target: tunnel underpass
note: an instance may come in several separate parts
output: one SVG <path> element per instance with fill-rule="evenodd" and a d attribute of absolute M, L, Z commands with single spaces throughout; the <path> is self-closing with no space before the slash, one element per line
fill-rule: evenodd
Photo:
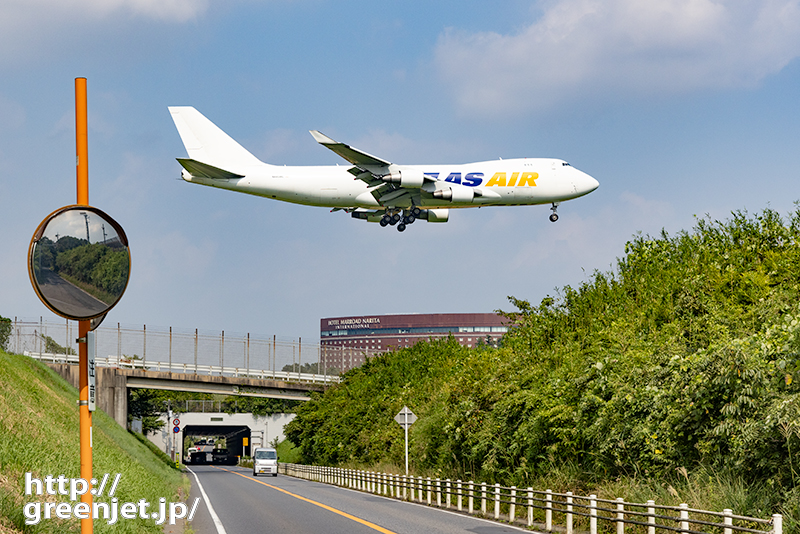
<path fill-rule="evenodd" d="M 204 463 L 219 463 L 231 465 L 238 463 L 238 457 L 243 456 L 251 456 L 251 440 L 249 439 L 251 435 L 251 430 L 249 426 L 243 425 L 210 425 L 187 425 L 182 429 L 183 433 L 183 438 L 180 443 L 181 449 L 181 457 L 185 459 L 187 454 L 185 448 L 186 439 L 191 436 L 225 438 L 227 453 L 224 460 L 220 454 L 213 455 L 209 451 L 207 455 L 208 457 Z M 248 438 L 248 443 L 244 446 L 244 438 Z"/>

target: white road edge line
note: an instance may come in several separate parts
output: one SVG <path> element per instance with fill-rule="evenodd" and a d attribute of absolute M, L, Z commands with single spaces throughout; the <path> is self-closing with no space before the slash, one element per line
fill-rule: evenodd
<path fill-rule="evenodd" d="M 187 467 L 187 470 L 194 475 L 199 489 L 210 514 L 216 528 L 218 534 L 227 534 L 225 529 L 221 521 L 215 512 L 213 507 L 196 473 Z"/>

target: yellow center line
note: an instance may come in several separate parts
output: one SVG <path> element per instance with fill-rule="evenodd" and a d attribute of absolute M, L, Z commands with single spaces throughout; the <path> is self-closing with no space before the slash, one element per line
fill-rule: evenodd
<path fill-rule="evenodd" d="M 320 507 L 349 519 L 373 529 L 384 534 L 397 534 L 380 526 L 342 511 L 299 495 L 290 492 L 286 490 L 256 479 L 241 473 L 218 467 L 212 466 L 216 468 L 242 477 L 246 479 L 263 485 L 281 492 L 298 499 Z"/>

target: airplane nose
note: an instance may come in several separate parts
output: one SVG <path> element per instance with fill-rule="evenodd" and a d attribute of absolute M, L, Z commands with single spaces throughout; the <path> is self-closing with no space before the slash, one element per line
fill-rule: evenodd
<path fill-rule="evenodd" d="M 581 171 L 577 171 L 578 175 L 574 179 L 574 184 L 580 195 L 584 195 L 589 193 L 593 191 L 598 188 L 600 184 L 596 179 L 589 175 Z"/>

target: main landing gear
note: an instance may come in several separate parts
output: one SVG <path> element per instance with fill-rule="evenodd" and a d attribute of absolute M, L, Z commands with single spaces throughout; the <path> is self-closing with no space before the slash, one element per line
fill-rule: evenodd
<path fill-rule="evenodd" d="M 559 217 L 557 213 L 557 208 L 559 204 L 558 202 L 553 202 L 551 209 L 552 213 L 549 217 L 550 222 L 556 222 L 559 218 Z"/>
<path fill-rule="evenodd" d="M 418 207 L 414 207 L 409 210 L 403 210 L 402 215 L 399 210 L 393 211 L 391 212 L 387 211 L 378 223 L 383 227 L 390 225 L 394 226 L 396 225 L 399 232 L 405 231 L 406 227 L 414 222 L 421 215 L 421 211 Z"/>

